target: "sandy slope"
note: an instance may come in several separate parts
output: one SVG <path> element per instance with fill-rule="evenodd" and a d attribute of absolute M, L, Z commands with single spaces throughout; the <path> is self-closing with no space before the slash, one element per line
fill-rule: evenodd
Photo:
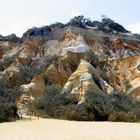
<path fill-rule="evenodd" d="M 140 140 L 140 123 L 121 123 L 101 122 L 83 122 L 65 121 L 61 120 L 43 119 L 39 119 L 41 120 L 25 121 L 21 121 L 10 123 L 1 123 L 0 126 L 0 140 Z"/>

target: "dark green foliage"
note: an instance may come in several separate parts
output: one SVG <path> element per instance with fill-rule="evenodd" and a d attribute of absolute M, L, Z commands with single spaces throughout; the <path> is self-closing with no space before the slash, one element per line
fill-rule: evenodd
<path fill-rule="evenodd" d="M 46 36 L 52 31 L 50 27 L 49 26 L 45 26 L 40 28 L 35 27 L 30 29 L 23 34 L 23 39 L 28 38 L 37 37 L 41 37 Z"/>
<path fill-rule="evenodd" d="M 18 116 L 16 112 L 17 112 L 17 110 L 16 105 L 12 102 L 0 102 L 0 122 L 7 121 L 15 120 Z"/>
<path fill-rule="evenodd" d="M 46 114 L 52 117 L 57 116 L 54 114 L 56 114 L 58 109 L 62 103 L 62 99 L 60 95 L 62 87 L 61 89 L 61 86 L 57 85 L 52 85 L 50 86 L 49 86 L 46 88 L 44 97 L 42 97 L 37 101 L 36 101 L 35 105 L 38 111 L 38 114 L 41 114 L 39 113 L 43 111 L 41 110 L 46 110 Z"/>
<path fill-rule="evenodd" d="M 102 31 L 105 32 L 113 32 L 111 31 L 121 32 L 123 33 L 128 32 L 123 26 L 115 22 L 111 19 L 106 16 L 102 16 L 102 18 L 101 22 L 99 21 L 91 21 L 90 19 L 86 18 L 85 19 L 83 15 L 79 15 L 81 16 L 77 16 L 71 19 L 67 24 L 68 25 L 70 25 L 74 27 L 77 27 L 86 29 L 88 25 L 89 26 L 92 27 L 96 27 L 97 29 Z"/>
<path fill-rule="evenodd" d="M 109 115 L 108 120 L 111 121 L 118 121 L 133 122 L 139 122 L 140 120 L 140 102 L 139 101 L 135 101 L 133 102 L 133 106 L 130 110 L 129 108 L 129 111 L 120 111 L 116 112 L 118 111 L 112 113 L 112 114 Z"/>
<path fill-rule="evenodd" d="M 115 22 L 111 19 L 106 16 L 103 16 L 102 21 L 102 26 L 104 26 L 105 31 L 107 26 L 108 28 L 109 26 L 110 31 L 122 32 L 123 33 L 128 32 L 123 26 Z"/>
<path fill-rule="evenodd" d="M 107 120 L 108 110 L 109 112 L 108 108 L 108 104 L 105 99 L 106 99 L 105 95 L 96 93 L 92 94 L 92 97 L 89 98 L 85 104 L 85 106 L 89 114 L 93 114 L 95 116 L 95 120 L 101 120 L 99 121 L 103 120 L 103 121 Z"/>
<path fill-rule="evenodd" d="M 80 16 L 76 16 L 69 21 L 69 22 L 65 24 L 58 22 L 55 23 L 48 26 L 40 27 L 41 28 L 34 27 L 30 29 L 24 33 L 22 38 L 25 39 L 27 38 L 30 39 L 37 37 L 42 37 L 46 38 L 52 34 L 53 34 L 54 30 L 56 30 L 67 27 L 72 26 L 70 27 L 75 27 L 84 29 L 88 29 L 88 27 L 95 27 L 97 31 L 98 30 L 103 31 L 103 32 L 107 32 L 109 33 L 114 31 L 119 32 L 125 33 L 128 32 L 123 26 L 115 22 L 111 19 L 106 16 L 103 16 L 101 21 L 92 21 L 88 18 L 86 18 L 82 15 L 78 15 Z"/>
<path fill-rule="evenodd" d="M 51 117 L 64 119 L 82 121 L 90 121 L 94 120 L 99 121 L 128 121 L 132 122 L 139 121 L 140 119 L 140 103 L 135 101 L 133 98 L 128 95 L 124 93 L 116 93 L 108 95 L 109 94 L 101 94 L 90 91 L 88 91 L 87 95 L 90 95 L 89 96 L 85 102 L 81 104 L 77 104 L 74 100 L 74 96 L 72 94 L 68 93 L 61 94 L 61 87 L 57 85 L 51 85 L 46 89 L 46 93 L 45 96 L 38 100 L 39 101 L 35 103 L 35 109 L 39 116 L 46 117 Z"/>
<path fill-rule="evenodd" d="M 121 121 L 126 122 L 135 122 L 140 120 L 137 120 L 137 117 L 133 111 L 129 111 L 131 112 L 115 112 L 109 115 L 108 120 L 111 121 L 116 121 L 123 122 Z"/>
<path fill-rule="evenodd" d="M 73 104 L 69 105 L 61 107 L 63 114 L 61 115 L 64 115 L 60 117 L 63 119 L 73 120 L 80 121 L 90 121 L 95 120 L 95 117 L 93 113 L 89 113 L 84 104 L 83 106 L 82 104 L 80 105 Z"/>
<path fill-rule="evenodd" d="M 114 93 L 109 95 L 103 94 L 94 93 L 94 94 L 89 100 L 88 99 L 86 104 L 85 104 L 88 111 L 89 112 L 95 115 L 95 120 L 103 120 L 108 121 L 106 120 L 113 121 L 126 121 L 130 122 L 135 121 L 133 122 L 138 121 L 140 120 L 140 113 L 139 106 L 140 108 L 140 103 L 134 100 L 131 96 L 127 95 L 124 93 Z"/>
<path fill-rule="evenodd" d="M 113 111 L 119 112 L 120 111 L 125 111 L 125 112 L 129 111 L 134 108 L 134 105 L 132 97 L 124 93 L 113 93 L 115 94 L 111 94 L 106 97 L 108 98 L 106 98 L 110 106 L 111 105 L 113 107 Z"/>
<path fill-rule="evenodd" d="M 17 118 L 16 109 L 17 111 L 16 106 L 16 100 L 20 95 L 19 96 L 19 91 L 17 87 L 13 88 L 11 88 L 7 81 L 5 79 L 1 79 L 0 82 L 0 122 L 4 121 L 8 121 L 12 119 L 15 119 L 16 116 Z"/>
<path fill-rule="evenodd" d="M 65 93 L 67 94 L 61 94 L 62 92 L 62 87 L 58 85 L 51 85 L 46 88 L 44 97 L 41 98 L 37 101 L 35 101 L 34 106 L 34 112 L 40 116 L 46 116 L 58 118 L 65 118 L 64 115 L 66 110 L 68 109 L 67 106 L 69 106 L 69 107 L 74 104 L 74 102 L 73 98 L 74 98 L 71 94 Z"/>
<path fill-rule="evenodd" d="M 81 16 L 77 16 L 71 19 L 68 23 L 68 25 L 76 27 L 85 28 L 86 22 L 86 17 L 85 19 L 83 15 L 79 15 Z M 89 19 L 88 22 L 89 24 Z"/>
<path fill-rule="evenodd" d="M 123 26 L 117 23 L 111 19 L 106 16 L 103 16 L 101 21 L 93 21 L 88 18 L 86 18 L 82 15 L 78 15 L 80 16 L 75 16 L 74 18 L 70 19 L 70 21 L 69 22 L 65 24 L 58 22 L 55 23 L 48 26 L 44 26 L 39 28 L 35 27 L 34 27 L 30 29 L 24 33 L 22 38 L 23 40 L 29 38 L 27 39 L 32 39 L 36 37 L 42 37 L 47 39 L 47 38 L 53 34 L 55 30 L 64 29 L 65 27 L 69 27 L 69 26 L 78 28 L 87 29 L 90 27 L 96 27 L 93 29 L 99 30 L 101 31 L 110 33 L 114 31 L 119 32 L 125 33 L 128 32 Z M 58 32 L 55 32 L 55 33 L 56 34 Z"/>
<path fill-rule="evenodd" d="M 18 37 L 14 34 L 10 34 L 12 35 L 4 36 L 0 35 L 0 41 L 10 41 L 18 43 L 21 42 L 21 38 Z"/>
<path fill-rule="evenodd" d="M 51 28 L 63 28 L 65 25 L 64 24 L 60 22 L 56 22 L 56 23 L 50 25 Z"/>

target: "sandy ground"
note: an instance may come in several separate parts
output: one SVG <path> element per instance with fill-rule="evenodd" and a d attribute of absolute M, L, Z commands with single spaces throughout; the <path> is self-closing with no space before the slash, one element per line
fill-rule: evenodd
<path fill-rule="evenodd" d="M 0 126 L 0 140 L 140 140 L 140 123 L 122 123 L 102 122 L 85 122 L 65 121 L 61 120 L 45 119 L 35 120 L 35 119 L 31 121 L 20 121 L 9 123 L 1 123 Z"/>

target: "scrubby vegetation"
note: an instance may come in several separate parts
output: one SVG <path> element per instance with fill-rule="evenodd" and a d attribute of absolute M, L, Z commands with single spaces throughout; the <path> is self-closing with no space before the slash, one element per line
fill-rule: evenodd
<path fill-rule="evenodd" d="M 140 102 L 139 102 L 135 100 L 130 96 L 123 93 L 104 94 L 94 93 L 90 90 L 88 94 L 91 96 L 82 104 L 78 105 L 75 101 L 74 103 L 74 97 L 69 93 L 61 94 L 61 87 L 57 85 L 51 85 L 46 89 L 46 93 L 44 97 L 40 98 L 35 104 L 34 110 L 37 114 L 37 115 L 45 117 L 51 117 L 65 119 L 83 121 L 111 121 L 120 121 L 133 122 L 140 121 Z"/>
<path fill-rule="evenodd" d="M 95 93 L 94 93 L 91 98 L 87 101 L 86 106 L 89 112 L 95 115 L 95 120 L 101 120 L 118 121 L 124 121 L 133 122 L 138 121 L 140 120 L 140 116 L 138 114 L 140 113 L 139 110 L 140 104 L 134 99 L 130 96 L 125 94 L 126 93 L 115 93 L 108 95 L 103 95 Z"/>
<path fill-rule="evenodd" d="M 111 19 L 106 16 L 102 16 L 102 17 L 101 21 L 93 21 L 88 18 L 86 18 L 82 15 L 78 15 L 80 16 L 75 16 L 74 18 L 70 19 L 70 21 L 69 22 L 65 24 L 58 22 L 57 22 L 54 24 L 52 24 L 48 26 L 40 27 L 41 28 L 34 27 L 30 29 L 26 32 L 23 35 L 23 39 L 27 38 L 38 37 L 38 36 L 41 37 L 45 37 L 45 38 L 52 33 L 53 33 L 54 29 L 58 29 L 68 27 L 75 27 L 79 28 L 86 29 L 90 27 L 100 31 L 106 32 L 110 33 L 114 31 L 117 32 L 124 33 L 128 32 L 123 26 L 118 23 L 117 23 Z"/>
<path fill-rule="evenodd" d="M 17 42 L 21 42 L 21 39 L 14 34 L 10 34 L 12 35 L 4 36 L 0 35 L 0 41 L 10 41 Z"/>
<path fill-rule="evenodd" d="M 4 121 L 8 121 L 13 120 L 17 117 L 18 117 L 16 113 L 17 112 L 16 101 L 16 100 L 19 96 L 19 92 L 17 87 L 14 88 L 14 89 L 10 87 L 11 86 L 7 84 L 5 80 L 0 80 L 0 122 Z"/>
<path fill-rule="evenodd" d="M 18 116 L 16 112 L 17 112 L 17 110 L 16 105 L 12 102 L 6 102 L 0 101 L 0 122 L 7 121 L 11 121 L 16 119 L 17 117 L 18 119 Z"/>

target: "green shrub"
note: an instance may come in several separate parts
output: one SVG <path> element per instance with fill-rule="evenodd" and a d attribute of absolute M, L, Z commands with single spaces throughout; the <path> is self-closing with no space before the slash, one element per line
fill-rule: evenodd
<path fill-rule="evenodd" d="M 117 121 L 122 122 L 134 122 L 138 121 L 136 116 L 134 112 L 132 111 L 130 112 L 116 112 L 112 114 L 109 115 L 108 120 L 111 121 L 116 121 L 119 122 Z"/>
<path fill-rule="evenodd" d="M 88 99 L 85 105 L 88 111 L 89 112 L 95 116 L 95 120 L 117 121 L 121 121 L 132 122 L 139 121 L 140 119 L 140 103 L 135 101 L 132 97 L 124 93 L 114 93 L 109 95 L 94 93 L 90 99 Z"/>
<path fill-rule="evenodd" d="M 7 81 L 5 80 L 7 79 L 1 78 L 0 81 L 0 122 L 4 121 L 8 121 L 14 119 L 16 118 L 14 117 L 17 117 L 16 111 L 17 111 L 16 105 L 15 102 L 16 104 L 16 99 L 20 96 L 19 93 L 18 87 L 11 88 Z"/>
<path fill-rule="evenodd" d="M 107 94 L 96 93 L 92 91 L 88 91 L 87 94 L 87 98 L 85 102 L 81 104 L 76 104 L 78 103 L 74 102 L 74 97 L 69 93 L 60 94 L 62 93 L 62 89 L 63 88 L 58 85 L 51 85 L 46 88 L 45 93 L 46 93 L 44 97 L 40 98 L 35 104 L 35 109 L 38 115 L 38 116 L 47 117 L 59 118 L 64 119 L 82 121 L 90 121 L 94 120 L 99 121 L 121 121 L 132 122 L 139 121 L 140 119 L 140 102 L 136 102 L 131 96 L 127 95 L 124 93 L 114 93 L 109 95 Z"/>
<path fill-rule="evenodd" d="M 45 91 L 45 95 L 38 100 L 37 99 L 36 103 L 34 103 L 36 107 L 35 106 L 35 110 L 39 110 L 37 111 L 36 112 L 42 116 L 46 115 L 44 116 L 49 115 L 50 117 L 54 117 L 58 116 L 56 115 L 59 109 L 59 108 L 62 104 L 62 99 L 60 95 L 62 88 L 61 86 L 57 85 L 50 85 L 52 86 L 48 86 Z M 42 111 L 45 110 L 45 112 Z M 42 112 L 42 113 L 38 113 L 40 112 Z"/>
<path fill-rule="evenodd" d="M 7 121 L 15 120 L 16 117 L 18 117 L 16 113 L 17 111 L 16 105 L 12 102 L 8 103 L 10 102 L 0 102 L 0 122 Z"/>
<path fill-rule="evenodd" d="M 95 118 L 94 114 L 89 114 L 87 110 L 84 105 L 77 105 L 73 104 L 71 105 L 63 106 L 62 112 L 63 112 L 62 116 L 60 117 L 63 119 L 71 120 L 82 121 L 88 121 L 95 120 Z"/>
<path fill-rule="evenodd" d="M 133 109 L 134 107 L 134 103 L 135 105 L 133 98 L 125 93 L 116 93 L 108 95 L 106 99 L 107 99 L 109 105 L 113 107 L 112 110 L 117 112 L 122 111 L 128 112 L 129 111 Z"/>
<path fill-rule="evenodd" d="M 88 111 L 88 113 L 93 114 L 95 116 L 95 120 L 99 120 L 102 121 L 100 120 L 104 121 L 107 120 L 108 116 L 108 111 L 109 113 L 108 107 L 108 103 L 106 102 L 106 98 L 104 94 L 103 94 L 93 93 L 95 94 L 91 94 L 93 95 L 86 101 L 85 106 Z"/>

